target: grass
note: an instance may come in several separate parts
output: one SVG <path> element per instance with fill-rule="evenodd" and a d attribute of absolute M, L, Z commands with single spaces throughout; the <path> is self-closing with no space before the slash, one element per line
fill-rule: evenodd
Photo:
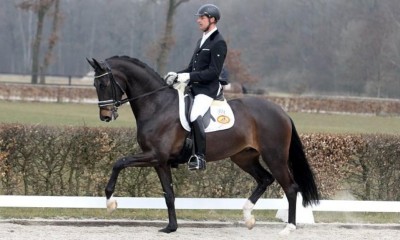
<path fill-rule="evenodd" d="M 135 127 L 135 120 L 130 108 L 127 104 L 119 108 L 119 118 L 114 122 L 109 123 L 101 122 L 99 119 L 98 107 L 94 104 L 51 103 L 27 102 L 20 102 L 0 101 L 1 116 L 0 123 L 7 123 L 38 124 L 46 125 L 59 126 L 67 125 L 72 126 L 115 127 Z M 299 132 L 302 133 L 311 133 L 315 132 L 328 133 L 373 133 L 400 134 L 400 117 L 393 117 L 354 115 L 325 114 L 309 113 L 288 113 L 293 119 Z"/>
<path fill-rule="evenodd" d="M 353 115 L 331 114 L 303 113 L 290 113 L 297 127 L 299 132 L 308 133 L 314 133 L 318 132 L 325 133 L 372 133 L 395 134 L 400 134 L 400 117 L 371 116 L 367 115 Z"/>
<path fill-rule="evenodd" d="M 65 125 L 72 126 L 86 126 L 97 127 L 101 126 L 108 127 L 135 127 L 135 121 L 129 105 L 125 105 L 119 108 L 119 117 L 117 122 L 108 123 L 100 121 L 99 116 L 99 110 L 96 104 L 50 103 L 28 102 L 20 102 L 0 101 L 0 107 L 2 114 L 0 121 L 2 123 L 40 124 L 42 125 L 61 126 Z"/>

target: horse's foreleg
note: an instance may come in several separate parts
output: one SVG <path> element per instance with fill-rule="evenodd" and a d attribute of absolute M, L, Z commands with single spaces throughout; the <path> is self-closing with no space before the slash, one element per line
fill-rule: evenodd
<path fill-rule="evenodd" d="M 155 166 L 158 162 L 154 157 L 154 155 L 150 153 L 141 153 L 136 155 L 124 157 L 120 159 L 114 164 L 110 178 L 106 187 L 105 192 L 107 200 L 107 208 L 110 212 L 116 209 L 118 203 L 111 197 L 114 192 L 118 177 L 121 170 L 127 167 L 146 167 Z"/>
<path fill-rule="evenodd" d="M 168 210 L 169 223 L 168 224 L 165 228 L 161 229 L 160 232 L 170 233 L 176 231 L 178 226 L 177 223 L 176 213 L 175 208 L 175 197 L 173 189 L 171 169 L 169 165 L 161 165 L 163 166 L 159 166 L 155 167 L 157 173 L 161 183 L 164 194 L 165 199 Z"/>
<path fill-rule="evenodd" d="M 111 176 L 107 185 L 105 191 L 107 202 L 106 201 L 107 211 L 110 212 L 114 211 L 117 207 L 117 201 L 112 197 L 113 191 L 114 193 L 116 183 L 120 170 L 121 169 L 117 169 L 113 168 Z"/>

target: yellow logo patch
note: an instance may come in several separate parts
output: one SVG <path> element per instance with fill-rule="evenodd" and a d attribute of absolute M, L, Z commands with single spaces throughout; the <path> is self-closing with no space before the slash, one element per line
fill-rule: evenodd
<path fill-rule="evenodd" d="M 224 115 L 220 115 L 217 119 L 217 123 L 218 122 L 222 124 L 228 124 L 230 122 L 230 118 L 228 116 Z"/>

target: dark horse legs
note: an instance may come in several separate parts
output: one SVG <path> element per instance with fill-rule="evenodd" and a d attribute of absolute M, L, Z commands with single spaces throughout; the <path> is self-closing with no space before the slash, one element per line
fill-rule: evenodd
<path fill-rule="evenodd" d="M 105 192 L 107 199 L 110 199 L 115 189 L 115 187 L 118 177 L 120 171 L 128 167 L 148 167 L 155 166 L 159 163 L 158 162 L 154 157 L 154 155 L 150 153 L 141 153 L 131 156 L 127 156 L 120 159 L 115 163 L 113 167 L 111 176 L 105 190 Z"/>
<path fill-rule="evenodd" d="M 295 227 L 296 223 L 296 208 L 297 194 L 299 190 L 298 186 L 295 182 L 289 170 L 288 161 L 283 160 L 289 158 L 289 156 L 285 154 L 281 154 L 286 151 L 281 150 L 280 152 L 279 147 L 275 149 L 268 149 L 268 151 L 264 151 L 267 153 L 262 154 L 263 160 L 267 165 L 275 179 L 276 179 L 281 186 L 288 200 L 288 223 L 294 225 L 290 227 Z M 287 164 L 281 164 L 285 162 Z"/>
<path fill-rule="evenodd" d="M 164 166 L 155 167 L 156 171 L 161 182 L 168 211 L 169 222 L 166 228 L 160 230 L 160 232 L 171 233 L 169 232 L 174 232 L 176 231 L 178 226 L 177 224 L 177 220 L 175 208 L 175 197 L 172 184 L 172 176 L 171 169 L 169 165 L 162 165 Z"/>
<path fill-rule="evenodd" d="M 255 223 L 255 219 L 251 212 L 254 206 L 258 200 L 266 190 L 268 186 L 270 186 L 274 181 L 274 179 L 270 173 L 260 164 L 259 159 L 259 154 L 255 151 L 249 150 L 251 151 L 245 151 L 236 155 L 231 157 L 231 160 L 246 172 L 250 174 L 256 181 L 257 185 L 248 200 L 245 204 L 243 208 L 243 212 L 245 223 L 248 229 L 252 229 Z"/>
<path fill-rule="evenodd" d="M 177 227 L 177 222 L 174 203 L 175 199 L 172 184 L 172 177 L 170 165 L 165 164 L 161 166 L 152 153 L 141 153 L 131 156 L 123 157 L 116 162 L 113 167 L 111 176 L 105 190 L 107 201 L 107 207 L 110 212 L 116 209 L 117 205 L 116 201 L 112 199 L 112 195 L 114 191 L 120 171 L 128 167 L 155 167 L 157 173 L 161 182 L 167 207 L 168 207 L 169 223 L 166 228 L 160 230 L 160 231 L 168 233 L 176 231 Z"/>
<path fill-rule="evenodd" d="M 244 219 L 246 226 L 250 229 L 254 228 L 255 218 L 251 213 L 254 206 L 258 200 L 266 190 L 274 181 L 276 179 L 283 189 L 288 200 L 289 206 L 289 214 L 288 223 L 291 224 L 296 225 L 296 203 L 298 188 L 297 184 L 295 183 L 290 174 L 288 166 L 281 162 L 286 162 L 279 158 L 289 157 L 285 154 L 281 154 L 285 151 L 279 152 L 279 147 L 273 150 L 269 148 L 266 155 L 264 152 L 262 160 L 267 164 L 269 169 L 273 169 L 272 174 L 267 171 L 260 163 L 260 156 L 258 152 L 254 150 L 250 150 L 244 151 L 231 157 L 231 160 L 246 172 L 250 174 L 256 181 L 257 185 L 243 208 Z"/>

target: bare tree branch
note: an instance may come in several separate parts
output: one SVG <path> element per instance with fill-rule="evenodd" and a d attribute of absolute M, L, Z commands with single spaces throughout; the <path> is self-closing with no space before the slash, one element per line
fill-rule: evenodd
<path fill-rule="evenodd" d="M 179 6 L 180 5 L 185 2 L 191 1 L 189 0 L 181 0 L 179 1 L 174 4 L 174 8 L 177 9 Z"/>

